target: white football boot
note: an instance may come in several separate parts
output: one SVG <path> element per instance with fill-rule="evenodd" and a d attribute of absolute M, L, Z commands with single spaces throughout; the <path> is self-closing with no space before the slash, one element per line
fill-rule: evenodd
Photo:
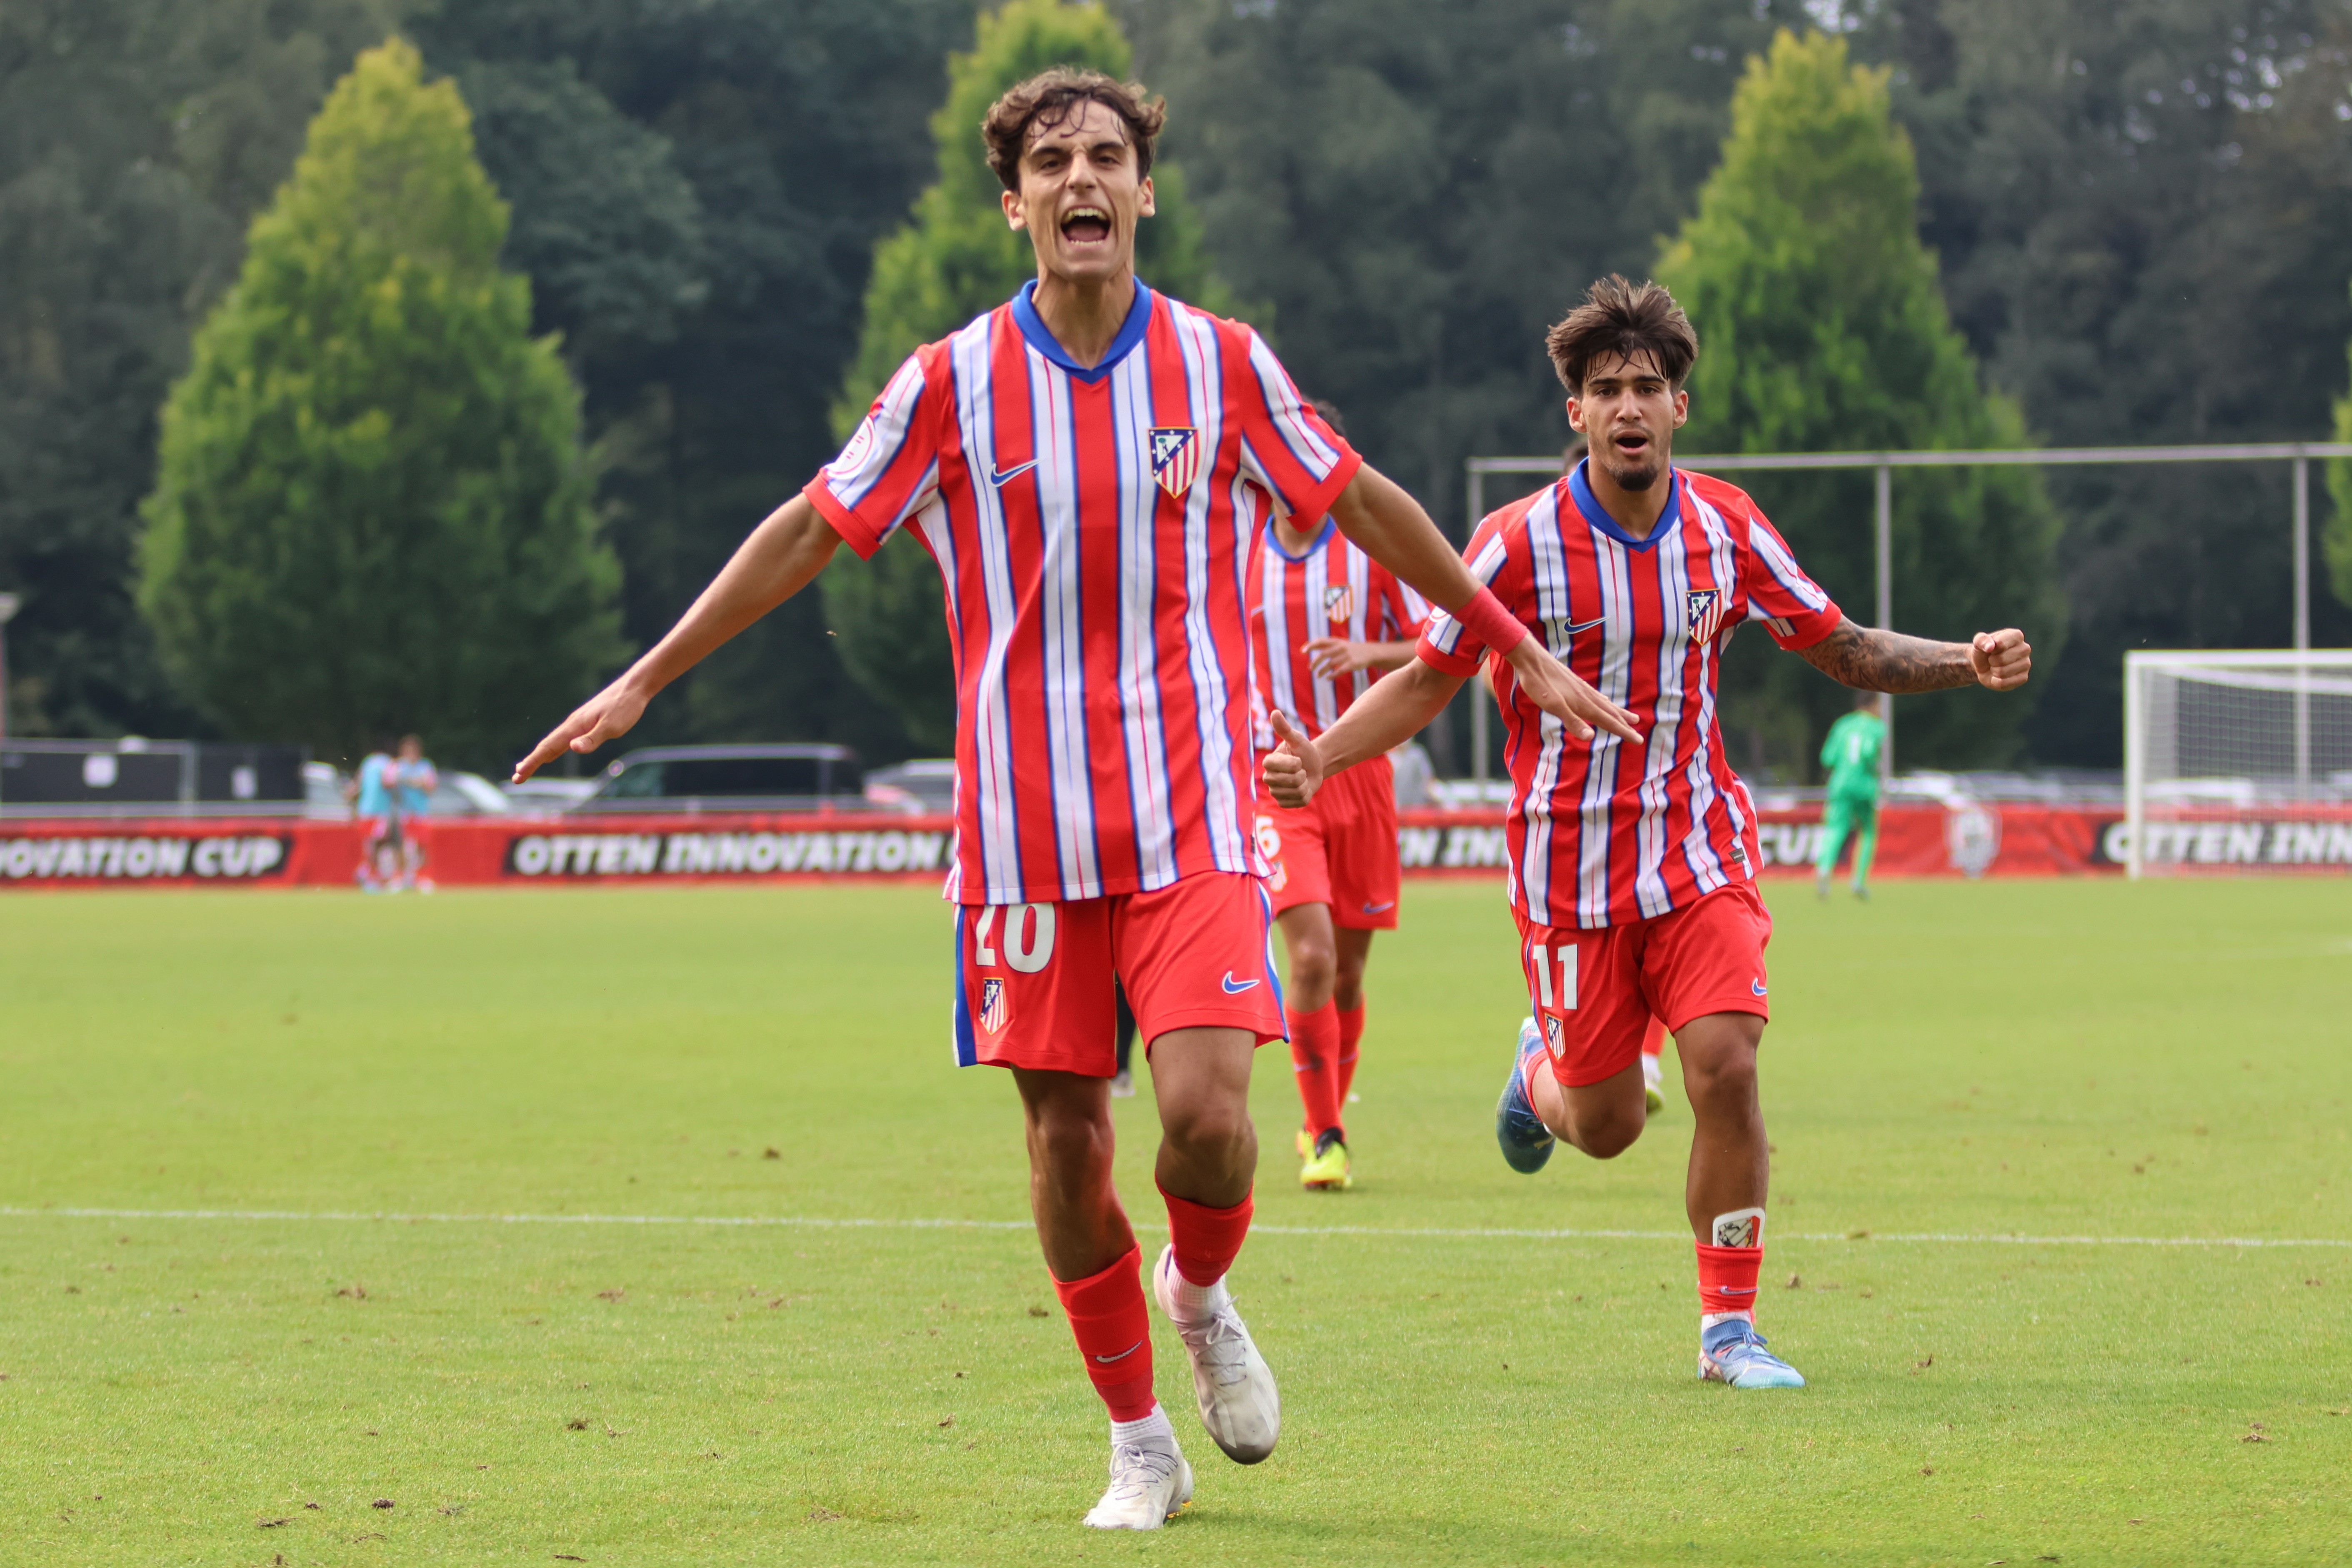
<path fill-rule="evenodd" d="M 1192 1468 L 1175 1446 L 1171 1434 L 1164 1447 L 1155 1443 L 1113 1443 L 1109 1465 L 1110 1486 L 1083 1521 L 1087 1527 L 1108 1530 L 1155 1531 L 1187 1506 L 1194 1496 Z"/>
<path fill-rule="evenodd" d="M 1662 1087 L 1662 1068 L 1660 1058 L 1644 1052 L 1640 1058 L 1643 1081 L 1646 1113 L 1654 1117 L 1662 1113 L 1666 1106 Z"/>
<path fill-rule="evenodd" d="M 1190 1358 L 1199 1410 L 1205 1428 L 1228 1458 L 1243 1465 L 1259 1463 L 1272 1454 L 1278 1437 L 1280 1419 L 1279 1395 L 1273 1374 L 1255 1346 L 1222 1280 L 1204 1289 L 1184 1280 L 1177 1271 L 1171 1244 L 1164 1249 L 1153 1272 L 1154 1292 L 1159 1304 L 1177 1330 Z"/>

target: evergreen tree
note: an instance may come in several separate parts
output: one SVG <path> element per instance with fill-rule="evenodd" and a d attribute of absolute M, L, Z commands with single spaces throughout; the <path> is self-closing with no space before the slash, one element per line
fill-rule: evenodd
<path fill-rule="evenodd" d="M 1948 321 L 1933 258 L 1916 235 L 1918 184 L 1909 138 L 1890 120 L 1886 70 L 1851 66 L 1843 38 L 1780 32 L 1736 89 L 1723 158 L 1658 269 L 1698 328 L 1703 350 L 1690 380 L 1691 419 L 1676 444 L 1689 453 L 2024 447 L 2022 418 L 2010 401 L 1980 390 L 1973 360 Z M 2044 673 L 2055 665 L 2065 626 L 2053 563 L 2058 524 L 2032 468 L 1905 469 L 1895 478 L 1894 568 L 1895 621 L 1905 631 L 1952 640 L 2006 624 L 2025 627 Z M 1872 479 L 1863 472 L 1736 476 L 1743 479 L 1815 576 L 1858 622 L 1874 618 Z M 1849 703 L 1845 692 L 1748 637 L 1727 663 L 1723 718 L 1742 764 L 1804 774 L 1821 732 Z M 1906 763 L 1949 765 L 2009 761 L 2033 689 L 2018 695 L 1959 692 L 1903 706 L 1896 738 Z"/>
<path fill-rule="evenodd" d="M 537 331 L 562 331 L 565 354 L 583 385 L 587 431 L 598 457 L 599 512 L 624 565 L 624 633 L 648 643 L 674 622 L 760 518 L 838 450 L 829 414 L 859 337 L 860 305 L 878 240 L 899 226 L 936 164 L 926 122 L 946 91 L 948 54 L 973 37 L 973 0 L 707 0 L 652 6 L 638 0 L 467 0 L 421 14 L 415 26 L 428 63 L 456 75 L 472 109 L 481 158 L 514 214 L 506 262 L 530 274 Z M 820 594 L 806 594 L 773 611 L 690 673 L 645 716 L 635 743 L 824 739 L 856 745 L 871 762 L 910 754 L 903 725 L 844 671 Z"/>
<path fill-rule="evenodd" d="M 835 435 L 845 441 L 886 382 L 911 352 L 1002 304 L 1037 273 L 1029 237 L 1008 226 L 1001 210 L 1002 184 L 987 164 L 979 126 L 990 104 L 1012 85 L 1057 65 L 1089 67 L 1123 80 L 1132 71 L 1132 53 L 1118 24 L 1099 4 L 1067 4 L 1063 0 L 1011 0 L 980 23 L 974 50 L 951 58 L 949 98 L 929 122 L 938 151 L 939 178 L 918 199 L 911 221 L 877 247 L 858 353 L 833 412 Z M 938 750 L 952 744 L 955 717 L 950 650 L 942 616 L 937 569 L 919 543 L 910 537 L 894 541 L 868 563 L 845 563 L 824 574 L 823 590 L 844 663 L 874 697 L 898 712 L 917 742 Z M 1207 310 L 1232 313 L 1231 296 L 1210 269 L 1197 215 L 1186 200 L 1180 171 L 1162 158 L 1152 166 L 1156 212 L 1137 235 L 1137 272 L 1143 281 Z"/>
<path fill-rule="evenodd" d="M 132 596 L 139 501 L 152 485 L 158 408 L 187 360 L 189 330 L 234 278 L 246 224 L 289 168 L 307 122 L 334 79 L 332 65 L 388 31 L 399 0 L 284 0 L 263 5 L 196 0 L 29 0 L 0 7 L 0 589 L 23 595 L 24 610 L 7 629 L 12 731 L 91 736 L 184 733 L 198 721 L 164 676 Z"/>
<path fill-rule="evenodd" d="M 529 282 L 497 267 L 509 214 L 474 156 L 467 110 L 453 81 L 424 85 L 416 51 L 396 38 L 362 55 L 313 121 L 292 177 L 252 227 L 239 280 L 195 334 L 192 365 L 164 408 L 157 488 L 147 502 L 140 598 L 172 671 L 191 697 L 235 734 L 305 741 L 327 756 L 354 756 L 376 735 L 414 729 L 451 759 L 490 766 L 562 712 L 622 653 L 613 605 L 619 571 L 595 536 L 576 393 L 551 339 L 531 339 Z"/>

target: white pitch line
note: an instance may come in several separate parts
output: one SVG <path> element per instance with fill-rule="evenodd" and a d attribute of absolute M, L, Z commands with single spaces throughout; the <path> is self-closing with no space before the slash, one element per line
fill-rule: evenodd
<path fill-rule="evenodd" d="M 1030 1221 L 939 1218 L 620 1215 L 477 1214 L 203 1209 L 158 1209 L 0 1205 L 0 1217 L 67 1217 L 130 1220 L 187 1220 L 436 1224 L 918 1229 L 1031 1230 Z M 1958 1233 L 1776 1233 L 1776 1240 L 1822 1243 L 1873 1241 L 1915 1244 L 2126 1247 L 2352 1248 L 2352 1238 L 2215 1237 Z M 1285 1236 L 1400 1238 L 1580 1240 L 1590 1239 L 1689 1240 L 1685 1231 L 1613 1229 L 1253 1225 L 1253 1233 Z M 1135 1227 L 1150 1231 L 1165 1228 L 1145 1220 Z"/>

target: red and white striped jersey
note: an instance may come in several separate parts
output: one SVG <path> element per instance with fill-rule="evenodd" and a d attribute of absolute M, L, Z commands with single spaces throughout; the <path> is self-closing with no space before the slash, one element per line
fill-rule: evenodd
<path fill-rule="evenodd" d="M 1327 517 L 1310 546 L 1297 557 L 1285 552 L 1270 519 L 1263 530 L 1247 601 L 1256 654 L 1258 695 L 1265 708 L 1286 713 L 1312 737 L 1331 726 L 1379 676 L 1376 670 L 1357 670 L 1335 681 L 1316 676 L 1305 650 L 1308 641 L 1329 637 L 1352 641 L 1397 641 L 1414 637 L 1429 612 L 1429 603 L 1340 533 L 1334 521 Z M 1260 750 L 1272 750 L 1276 738 L 1261 713 L 1256 742 Z"/>
<path fill-rule="evenodd" d="M 839 456 L 803 492 L 863 558 L 909 525 L 940 568 L 958 684 L 957 847 L 946 896 L 967 904 L 1063 901 L 1158 889 L 1201 872 L 1265 873 L 1252 837 L 1251 656 L 1245 580 L 1252 543 L 1273 499 L 1298 516 L 1322 515 L 1361 460 L 1301 399 L 1280 364 L 1253 329 L 1195 310 L 1139 286 L 1130 314 L 1098 366 L 1075 365 L 1022 294 L 906 361 Z"/>
<path fill-rule="evenodd" d="M 1675 470 L 1668 512 L 1645 541 L 1633 541 L 1596 502 L 1580 468 L 1573 475 L 1485 518 L 1466 552 L 1473 572 L 1579 676 L 1636 715 L 1646 740 L 1637 747 L 1602 731 L 1580 743 L 1522 695 L 1507 664 L 1496 660 L 1514 791 L 1507 828 L 1512 901 L 1534 923 L 1590 929 L 1656 918 L 1731 881 L 1752 879 L 1759 855 L 1753 808 L 1725 757 L 1716 703 L 1721 648 L 1738 624 L 1759 620 L 1783 648 L 1810 647 L 1839 626 L 1842 612 L 1800 567 L 1785 543 L 1744 491 L 1713 478 Z M 1432 616 L 1418 649 L 1422 660 L 1450 674 L 1471 675 L 1486 657 L 1443 611 Z"/>

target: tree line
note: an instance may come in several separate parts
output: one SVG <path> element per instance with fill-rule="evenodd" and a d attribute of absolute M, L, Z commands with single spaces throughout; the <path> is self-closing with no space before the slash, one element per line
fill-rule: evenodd
<path fill-rule="evenodd" d="M 2352 314 L 2352 9 L 2338 0 L 1882 0 L 1857 6 L 1772 0 L 1129 0 L 1105 7 L 1019 0 L 722 0 L 664 9 L 617 0 L 36 0 L 0 21 L 0 585 L 27 599 L 9 635 L 16 730 L 266 732 L 340 754 L 386 727 L 439 731 L 449 753 L 490 763 L 668 624 L 750 524 L 813 472 L 899 356 L 1009 293 L 1026 258 L 998 226 L 972 122 L 1003 81 L 1065 58 L 1139 76 L 1171 105 L 1146 280 L 1255 322 L 1366 451 L 1459 533 L 1464 457 L 1557 449 L 1568 436 L 1539 334 L 1599 273 L 1660 275 L 1701 328 L 1688 451 L 2321 438 L 2340 423 Z M 2035 706 L 1917 708 L 1902 731 L 1906 763 L 2114 763 L 2125 647 L 2284 644 L 2290 618 L 2284 474 L 2220 468 L 1905 472 L 1896 482 L 1897 625 L 1940 635 L 2016 620 L 2047 650 Z M 929 563 L 903 546 L 771 616 L 649 713 L 645 739 L 841 738 L 878 758 L 939 748 L 946 735 L 945 640 Z M 1749 485 L 1832 593 L 1864 618 L 1871 603 L 1867 476 L 1787 475 Z M 1735 646 L 1725 716 L 1741 765 L 1801 774 L 1835 693 L 1748 640 Z M 2317 640 L 2352 640 L 2352 475 L 2338 475 Z"/>

